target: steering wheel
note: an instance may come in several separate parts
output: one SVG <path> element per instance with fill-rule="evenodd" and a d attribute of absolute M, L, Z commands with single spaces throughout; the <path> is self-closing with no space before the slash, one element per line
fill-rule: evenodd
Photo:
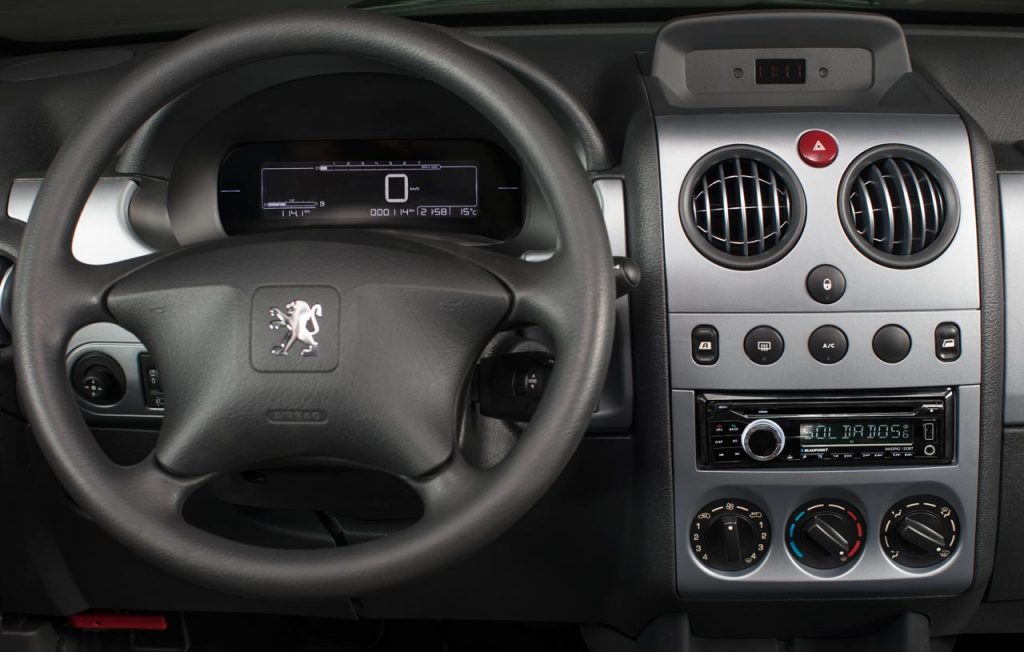
<path fill-rule="evenodd" d="M 73 499 L 128 549 L 186 579 L 233 594 L 280 599 L 309 599 L 356 595 L 393 586 L 454 562 L 487 544 L 521 517 L 552 484 L 575 451 L 597 402 L 611 353 L 614 293 L 610 249 L 595 193 L 567 138 L 533 95 L 498 64 L 439 30 L 405 20 L 361 12 L 293 12 L 235 22 L 194 33 L 153 55 L 127 75 L 59 151 L 41 187 L 23 238 L 14 290 L 16 363 L 22 404 L 47 460 Z M 359 55 L 390 64 L 439 84 L 475 107 L 506 137 L 548 203 L 560 231 L 558 251 L 544 262 L 532 262 L 480 248 L 370 230 L 320 229 L 226 238 L 113 265 L 87 266 L 72 258 L 71 241 L 78 216 L 98 178 L 121 146 L 146 119 L 175 97 L 215 74 L 254 61 L 309 52 Z M 185 500 L 215 475 L 268 464 L 332 460 L 388 472 L 404 478 L 421 496 L 424 516 L 405 531 L 349 547 L 307 550 L 271 549 L 221 538 L 189 524 L 182 515 Z M 69 384 L 64 360 L 69 339 L 82 325 L 112 321 L 135 333 L 159 362 L 168 407 L 154 452 L 140 464 L 119 467 L 105 456 L 86 427 Z M 460 456 L 457 435 L 473 366 L 489 338 L 504 326 L 537 323 L 551 333 L 557 358 L 543 399 L 512 452 L 495 468 L 477 469 Z M 288 355 L 274 355 L 285 331 L 267 328 L 273 309 L 279 326 L 291 324 L 298 338 Z"/>

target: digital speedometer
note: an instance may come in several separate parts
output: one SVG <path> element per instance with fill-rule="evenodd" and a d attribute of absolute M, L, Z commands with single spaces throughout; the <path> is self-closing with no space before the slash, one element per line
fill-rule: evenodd
<path fill-rule="evenodd" d="M 450 231 L 502 239 L 513 236 L 522 225 L 521 174 L 518 164 L 496 144 L 481 140 L 362 140 L 354 141 L 302 141 L 241 144 L 230 151 L 221 164 L 218 182 L 218 205 L 223 227 L 228 234 L 250 233 L 281 228 L 340 225 L 381 228 L 407 228 Z"/>
<path fill-rule="evenodd" d="M 280 163 L 268 163 L 261 167 L 260 176 L 262 215 L 269 218 L 326 217 L 336 219 L 389 218 L 473 218 L 479 216 L 480 206 L 479 180 L 481 167 L 477 161 L 421 161 L 388 160 L 384 161 L 347 161 Z"/>

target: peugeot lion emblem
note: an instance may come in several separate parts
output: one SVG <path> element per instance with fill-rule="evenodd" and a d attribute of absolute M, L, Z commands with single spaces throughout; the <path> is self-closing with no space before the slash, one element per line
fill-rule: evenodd
<path fill-rule="evenodd" d="M 277 307 L 271 307 L 268 313 L 270 330 L 279 330 L 283 327 L 287 332 L 279 345 L 272 347 L 271 354 L 278 356 L 286 356 L 297 341 L 305 347 L 300 350 L 300 355 L 305 357 L 316 356 L 319 345 L 315 338 L 320 329 L 318 319 L 323 316 L 323 310 L 321 304 L 310 305 L 304 300 L 294 300 L 285 305 L 285 312 Z"/>

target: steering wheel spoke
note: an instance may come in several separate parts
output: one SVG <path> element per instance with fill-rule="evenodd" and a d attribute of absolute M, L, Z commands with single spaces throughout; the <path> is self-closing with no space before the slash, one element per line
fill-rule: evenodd
<path fill-rule="evenodd" d="M 407 479 L 408 484 L 416 491 L 423 503 L 425 518 L 436 518 L 466 502 L 477 492 L 486 479 L 487 471 L 474 468 L 457 449 L 453 455 L 444 465 L 425 476 Z"/>
<path fill-rule="evenodd" d="M 469 261 L 493 275 L 506 287 L 511 299 L 510 309 L 504 320 L 505 325 L 532 324 L 546 327 L 553 331 L 561 330 L 567 322 L 572 321 L 571 304 L 559 300 L 559 288 L 564 287 L 565 276 L 573 273 L 565 253 L 560 250 L 537 260 L 531 260 L 528 256 L 516 257 L 485 248 L 468 246 L 452 243 L 442 243 L 437 246 Z"/>

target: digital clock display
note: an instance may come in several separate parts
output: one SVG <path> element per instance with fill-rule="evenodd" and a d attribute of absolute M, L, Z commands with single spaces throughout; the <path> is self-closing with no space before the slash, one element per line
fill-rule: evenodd
<path fill-rule="evenodd" d="M 755 82 L 759 85 L 798 84 L 806 84 L 806 59 L 756 59 Z"/>
<path fill-rule="evenodd" d="M 889 420 L 873 420 L 867 421 L 818 422 L 799 423 L 800 443 L 804 446 L 867 446 L 890 445 L 911 445 L 914 441 L 914 430 L 913 421 Z"/>

